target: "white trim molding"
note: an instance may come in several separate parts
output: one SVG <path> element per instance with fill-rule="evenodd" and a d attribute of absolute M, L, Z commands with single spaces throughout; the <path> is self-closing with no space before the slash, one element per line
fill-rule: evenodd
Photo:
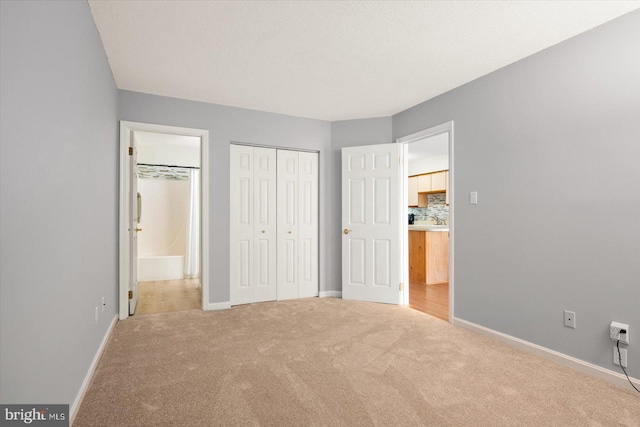
<path fill-rule="evenodd" d="M 615 385 L 622 387 L 630 387 L 626 377 L 622 374 L 593 364 L 547 348 L 476 324 L 455 317 L 451 320 L 453 325 L 475 332 L 490 338 L 496 339 L 513 347 L 517 348 L 571 368 L 590 376 L 605 380 Z M 636 387 L 640 387 L 640 379 L 629 377 Z"/>
<path fill-rule="evenodd" d="M 119 194 L 119 222 L 118 226 L 119 256 L 119 319 L 124 321 L 129 315 L 128 293 L 129 261 L 129 247 L 128 243 L 129 235 L 127 224 L 128 201 L 126 195 L 129 184 L 128 149 L 131 145 L 132 133 L 138 131 L 161 133 L 167 134 L 199 137 L 201 141 L 200 175 L 201 179 L 201 265 L 200 279 L 202 292 L 202 310 L 209 310 L 209 265 L 210 261 L 209 254 L 209 212 L 210 208 L 209 201 L 209 134 L 208 130 L 178 127 L 136 122 L 120 121 L 120 161 Z"/>
<path fill-rule="evenodd" d="M 231 308 L 231 302 L 229 301 L 224 301 L 226 302 L 208 303 L 203 309 L 206 311 L 213 311 L 229 309 Z"/>
<path fill-rule="evenodd" d="M 342 292 L 340 291 L 322 291 L 320 292 L 319 293 L 319 297 L 322 298 L 342 298 Z"/>
<path fill-rule="evenodd" d="M 86 375 L 78 393 L 73 403 L 70 408 L 70 425 L 72 425 L 78 410 L 91 383 L 94 374 L 100 359 L 113 330 L 118 320 L 118 315 L 115 314 L 107 330 L 97 351 Z"/>

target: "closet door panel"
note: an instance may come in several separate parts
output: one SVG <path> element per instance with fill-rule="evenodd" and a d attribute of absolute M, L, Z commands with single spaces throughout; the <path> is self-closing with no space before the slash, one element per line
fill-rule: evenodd
<path fill-rule="evenodd" d="M 254 169 L 253 173 L 254 181 L 254 225 L 253 229 L 255 261 L 253 265 L 255 282 L 255 302 L 275 300 L 277 295 L 276 271 L 277 255 L 277 234 L 276 180 L 277 174 L 276 150 L 272 149 L 255 147 L 253 161 Z"/>
<path fill-rule="evenodd" d="M 299 239 L 299 298 L 318 296 L 318 153 L 299 152 L 299 195 L 298 199 L 299 225 L 298 231 Z"/>
<path fill-rule="evenodd" d="M 253 264 L 254 260 L 254 234 L 253 229 L 254 225 L 253 190 L 253 147 L 230 145 L 230 215 L 231 219 L 230 230 L 230 266 L 231 304 L 235 305 L 253 302 L 255 293 Z"/>
<path fill-rule="evenodd" d="M 278 255 L 277 268 L 277 300 L 299 298 L 299 263 L 298 226 L 299 216 L 298 197 L 299 185 L 298 181 L 299 153 L 295 151 L 283 150 L 277 150 L 277 251 Z"/>

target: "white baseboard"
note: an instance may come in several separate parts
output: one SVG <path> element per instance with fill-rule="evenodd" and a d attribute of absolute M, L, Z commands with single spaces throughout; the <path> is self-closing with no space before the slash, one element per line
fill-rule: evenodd
<path fill-rule="evenodd" d="M 337 298 L 342 298 L 342 292 L 340 291 L 321 291 L 323 292 L 319 292 L 319 297 L 322 298 L 330 297 Z"/>
<path fill-rule="evenodd" d="M 606 380 L 618 386 L 625 387 L 630 387 L 628 380 L 623 374 L 590 363 L 544 347 L 500 332 L 454 317 L 452 320 L 452 324 L 488 337 L 493 338 L 519 349 L 529 352 L 594 377 Z M 630 378 L 636 387 L 640 387 L 640 379 Z"/>
<path fill-rule="evenodd" d="M 223 310 L 231 308 L 231 302 L 229 301 L 224 301 L 226 302 L 211 303 L 207 304 L 207 305 L 204 310 L 206 311 L 210 311 Z"/>
<path fill-rule="evenodd" d="M 96 368 L 115 325 L 118 320 L 118 316 L 116 313 L 107 330 L 97 351 L 87 373 L 76 398 L 70 408 L 70 425 L 72 425 L 78 410 L 87 391 L 90 384 Z"/>

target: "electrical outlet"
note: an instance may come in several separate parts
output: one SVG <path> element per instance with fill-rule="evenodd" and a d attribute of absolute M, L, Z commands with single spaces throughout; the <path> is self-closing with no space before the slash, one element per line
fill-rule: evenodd
<path fill-rule="evenodd" d="M 99 307 L 96 306 L 95 309 L 95 317 L 94 322 L 96 326 L 98 322 L 99 312 Z"/>
<path fill-rule="evenodd" d="M 616 322 L 611 322 L 610 327 L 610 338 L 614 341 L 619 341 L 623 344 L 629 344 L 629 325 Z M 621 333 L 621 329 L 625 331 L 625 333 Z"/>
<path fill-rule="evenodd" d="M 575 330 L 576 326 L 576 316 L 575 312 L 564 310 L 564 323 L 565 327 L 574 328 Z"/>
<path fill-rule="evenodd" d="M 627 349 L 623 349 L 621 348 L 619 349 L 620 353 L 618 353 L 618 349 L 617 346 L 613 346 L 613 362 L 615 365 L 619 365 L 623 367 L 627 368 Z M 620 358 L 622 362 L 622 366 L 620 360 Z"/>
<path fill-rule="evenodd" d="M 102 297 L 102 312 L 104 312 L 106 306 L 105 301 L 105 297 Z"/>

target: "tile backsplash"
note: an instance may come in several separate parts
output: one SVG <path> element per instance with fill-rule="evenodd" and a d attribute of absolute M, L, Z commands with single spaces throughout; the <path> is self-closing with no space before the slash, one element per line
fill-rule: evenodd
<path fill-rule="evenodd" d="M 408 208 L 408 214 L 415 214 L 415 221 L 423 221 L 430 220 L 434 215 L 444 220 L 449 224 L 449 206 L 446 205 L 446 197 L 445 193 L 436 193 L 434 194 L 428 194 L 428 208 L 418 208 L 412 207 Z"/>

